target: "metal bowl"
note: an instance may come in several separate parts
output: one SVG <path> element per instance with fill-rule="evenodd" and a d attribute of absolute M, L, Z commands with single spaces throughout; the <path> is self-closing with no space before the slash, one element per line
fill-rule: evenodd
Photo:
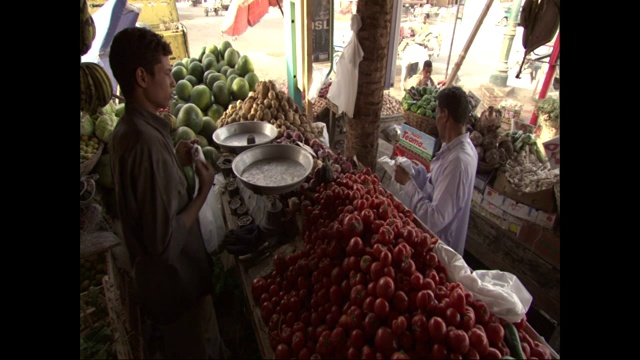
<path fill-rule="evenodd" d="M 277 137 L 278 133 L 276 127 L 267 122 L 261 121 L 244 121 L 229 124 L 217 129 L 212 136 L 214 142 L 222 149 L 234 153 L 239 154 L 244 151 L 251 148 L 269 143 Z M 253 135 L 255 142 L 251 143 L 248 138 Z"/>
<path fill-rule="evenodd" d="M 302 183 L 312 170 L 314 160 L 307 150 L 295 145 L 285 144 L 266 144 L 249 149 L 236 156 L 232 163 L 232 169 L 238 180 L 247 188 L 260 195 L 274 195 L 286 193 L 295 189 Z"/>

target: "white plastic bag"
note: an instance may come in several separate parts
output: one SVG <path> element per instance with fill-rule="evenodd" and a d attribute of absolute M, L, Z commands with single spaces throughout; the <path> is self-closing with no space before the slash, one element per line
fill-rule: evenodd
<path fill-rule="evenodd" d="M 497 270 L 477 270 L 472 272 L 462 257 L 447 245 L 439 241 L 435 246 L 434 251 L 447 271 L 448 279 L 453 282 L 460 282 L 466 290 L 470 292 L 477 298 L 486 303 L 490 311 L 497 316 L 509 322 L 517 322 L 524 317 L 532 302 L 532 296 L 516 276 L 510 273 Z"/>
<path fill-rule="evenodd" d="M 222 213 L 221 192 L 225 182 L 222 174 L 219 173 L 215 175 L 214 184 L 211 188 L 207 197 L 198 215 L 199 217 L 200 228 L 205 247 L 208 253 L 214 253 L 222 242 L 225 236 L 226 228 Z M 193 159 L 195 168 L 195 161 L 206 161 L 203 155 L 200 145 L 195 145 L 193 149 Z M 197 192 L 199 187 L 199 181 L 197 176 L 195 176 L 195 189 L 194 196 Z"/>
<path fill-rule="evenodd" d="M 346 113 L 348 117 L 353 117 L 358 85 L 358 72 L 359 64 L 363 57 L 364 53 L 357 39 L 356 35 L 362 24 L 360 17 L 355 13 L 351 18 L 351 25 L 352 35 L 337 63 L 336 68 L 336 77 L 331 86 L 326 97 L 338 107 L 338 113 L 342 112 Z"/>
<path fill-rule="evenodd" d="M 386 188 L 390 192 L 400 201 L 407 206 L 408 202 L 406 198 L 402 193 L 403 186 L 394 180 L 395 174 L 395 169 L 398 164 L 402 166 L 412 177 L 414 174 L 414 170 L 412 166 L 410 160 L 404 157 L 398 157 L 392 160 L 387 156 L 383 156 L 378 159 L 378 164 L 382 166 L 391 177 L 389 183 Z"/>

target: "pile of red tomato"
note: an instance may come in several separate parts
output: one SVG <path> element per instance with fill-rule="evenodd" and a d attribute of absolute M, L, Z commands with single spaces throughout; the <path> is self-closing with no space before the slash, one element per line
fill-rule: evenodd
<path fill-rule="evenodd" d="M 490 312 L 484 302 L 477 299 L 460 284 L 448 281 L 445 267 L 440 262 L 433 249 L 438 240 L 414 225 L 412 212 L 381 186 L 377 175 L 367 169 L 357 174 L 342 174 L 332 182 L 318 185 L 312 193 L 306 187 L 301 206 L 304 217 L 304 247 L 291 254 L 276 254 L 273 259 L 274 270 L 267 275 L 253 280 L 252 292 L 270 334 L 271 346 L 277 359 L 325 359 L 329 358 L 358 359 L 401 359 L 418 358 L 441 359 L 498 359 L 510 354 L 501 320 Z M 549 350 L 523 332 L 526 323 L 524 319 L 515 325 L 522 340 L 522 349 L 527 358 L 550 358 Z"/>

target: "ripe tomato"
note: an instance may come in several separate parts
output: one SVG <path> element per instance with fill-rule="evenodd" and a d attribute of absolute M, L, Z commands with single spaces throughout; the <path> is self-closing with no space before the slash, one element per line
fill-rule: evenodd
<path fill-rule="evenodd" d="M 368 255 L 364 255 L 361 257 L 360 264 L 360 269 L 363 273 L 367 274 L 370 273 L 371 265 L 373 263 L 373 259 Z"/>
<path fill-rule="evenodd" d="M 431 358 L 434 359 L 446 359 L 448 354 L 446 347 L 443 343 L 433 343 L 431 350 Z"/>
<path fill-rule="evenodd" d="M 461 318 L 461 325 L 463 330 L 468 331 L 472 329 L 475 325 L 475 323 L 476 323 L 474 310 L 468 305 L 466 305 L 465 308 L 464 312 L 460 314 Z"/>
<path fill-rule="evenodd" d="M 380 262 L 385 268 L 391 266 L 392 264 L 392 256 L 390 252 L 386 250 L 382 250 L 382 251 L 380 254 Z"/>
<path fill-rule="evenodd" d="M 489 342 L 484 332 L 479 329 L 475 327 L 468 331 L 469 342 L 471 348 L 475 349 L 480 356 L 485 356 L 485 355 L 489 348 Z"/>
<path fill-rule="evenodd" d="M 391 299 L 395 291 L 395 286 L 394 282 L 392 278 L 387 276 L 383 276 L 377 281 L 376 290 L 376 294 L 379 298 L 383 298 L 387 300 Z"/>
<path fill-rule="evenodd" d="M 423 313 L 418 312 L 412 317 L 411 322 L 411 330 L 413 335 L 416 342 L 425 343 L 429 338 L 429 334 L 428 323 Z"/>
<path fill-rule="evenodd" d="M 445 317 L 447 325 L 449 326 L 458 327 L 460 323 L 461 319 L 461 317 L 457 310 L 452 307 L 449 308 L 445 310 Z"/>
<path fill-rule="evenodd" d="M 374 336 L 380 325 L 380 322 L 376 316 L 373 312 L 371 312 L 366 315 L 363 326 L 366 337 L 371 338 Z"/>
<path fill-rule="evenodd" d="M 397 335 L 399 335 L 407 329 L 407 324 L 408 326 L 407 319 L 403 316 L 398 316 L 397 318 L 392 321 L 391 330 Z"/>
<path fill-rule="evenodd" d="M 381 227 L 381 228 L 377 234 L 378 236 L 378 241 L 383 244 L 387 245 L 391 245 L 393 244 L 395 240 L 395 236 L 394 232 L 391 227 L 385 225 Z"/>
<path fill-rule="evenodd" d="M 293 354 L 298 354 L 306 345 L 306 340 L 305 335 L 303 331 L 296 331 L 293 335 L 291 341 L 291 350 Z"/>
<path fill-rule="evenodd" d="M 255 301 L 259 300 L 262 295 L 268 291 L 266 280 L 262 277 L 258 277 L 253 280 L 252 281 L 252 293 Z"/>
<path fill-rule="evenodd" d="M 379 261 L 375 261 L 371 266 L 370 273 L 371 279 L 372 281 L 376 281 L 381 278 L 384 274 L 384 270 L 385 266 Z"/>
<path fill-rule="evenodd" d="M 394 351 L 398 350 L 397 337 L 387 326 L 382 326 L 377 329 L 374 341 L 375 345 L 375 349 L 382 354 L 385 358 L 389 358 Z"/>
<path fill-rule="evenodd" d="M 357 328 L 352 331 L 350 336 L 349 341 L 350 346 L 357 349 L 361 349 L 365 344 L 366 342 L 365 335 L 362 329 Z"/>
<path fill-rule="evenodd" d="M 483 355 L 483 359 L 501 359 L 502 357 L 502 355 L 499 350 L 495 349 L 497 348 L 490 347 L 488 351 Z"/>
<path fill-rule="evenodd" d="M 375 216 L 374 212 L 370 209 L 368 208 L 363 209 L 360 214 L 363 224 L 367 228 L 371 228 L 375 220 Z"/>
<path fill-rule="evenodd" d="M 410 359 L 410 357 L 403 351 L 395 351 L 391 356 L 391 358 L 392 360 L 403 359 Z"/>
<path fill-rule="evenodd" d="M 463 330 L 457 329 L 451 330 L 453 331 L 448 331 L 447 336 L 447 342 L 450 347 L 453 351 L 461 354 L 465 354 L 469 348 L 469 339 L 467 333 Z"/>
<path fill-rule="evenodd" d="M 465 309 L 466 303 L 466 299 L 465 299 L 463 290 L 460 288 L 454 288 L 450 293 L 449 298 L 451 302 L 451 307 L 455 309 L 458 313 L 463 313 Z"/>
<path fill-rule="evenodd" d="M 287 345 L 283 343 L 279 343 L 276 347 L 274 351 L 275 358 L 278 359 L 290 359 L 291 357 L 291 352 L 288 345 Z"/>
<path fill-rule="evenodd" d="M 364 246 L 363 242 L 361 238 L 357 236 L 353 236 L 355 237 L 352 237 L 347 246 L 346 251 L 347 256 L 354 256 L 359 257 L 363 255 L 364 255 Z"/>
<path fill-rule="evenodd" d="M 374 305 L 374 313 L 378 319 L 382 320 L 386 319 L 389 314 L 390 308 L 389 303 L 383 298 L 379 298 L 375 300 Z"/>
<path fill-rule="evenodd" d="M 423 283 L 424 277 L 418 272 L 413 273 L 410 278 L 410 283 L 411 289 L 419 291 L 423 289 Z"/>
<path fill-rule="evenodd" d="M 445 340 L 445 336 L 447 331 L 446 323 L 438 316 L 434 316 L 429 319 L 428 324 L 429 335 L 432 340 L 437 343 L 441 343 Z"/>
<path fill-rule="evenodd" d="M 485 331 L 490 344 L 493 346 L 500 344 L 504 339 L 504 328 L 500 323 L 496 322 L 491 322 L 485 326 Z"/>
<path fill-rule="evenodd" d="M 373 312 L 374 312 L 374 306 L 376 299 L 375 297 L 370 295 L 365 300 L 362 307 L 363 310 L 370 313 Z M 371 284 L 376 284 L 372 282 Z"/>
<path fill-rule="evenodd" d="M 409 301 L 408 297 L 405 292 L 398 290 L 400 291 L 396 291 L 393 295 L 392 301 L 392 305 L 393 309 L 397 311 L 398 313 L 403 314 L 407 312 L 409 307 Z"/>
<path fill-rule="evenodd" d="M 414 261 L 409 258 L 403 261 L 400 266 L 401 271 L 407 276 L 412 276 L 416 271 L 416 267 Z"/>
<path fill-rule="evenodd" d="M 359 284 L 352 288 L 350 294 L 350 300 L 351 304 L 360 307 L 362 307 L 363 304 L 366 297 L 367 297 L 365 285 Z"/>

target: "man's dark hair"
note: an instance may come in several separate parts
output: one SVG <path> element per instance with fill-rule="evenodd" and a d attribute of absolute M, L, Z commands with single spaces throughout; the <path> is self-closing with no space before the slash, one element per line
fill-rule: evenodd
<path fill-rule="evenodd" d="M 109 60 L 110 66 L 114 76 L 120 87 L 125 98 L 133 92 L 135 81 L 135 71 L 140 67 L 152 75 L 154 75 L 154 66 L 161 62 L 161 57 L 171 55 L 172 51 L 170 45 L 158 34 L 149 29 L 138 27 L 130 27 L 122 30 L 115 35 L 110 47 Z"/>
<path fill-rule="evenodd" d="M 469 120 L 470 108 L 468 96 L 460 86 L 450 86 L 439 91 L 436 97 L 438 107 L 442 109 L 446 109 L 457 124 L 463 125 Z"/>
<path fill-rule="evenodd" d="M 433 67 L 432 61 L 430 60 L 425 60 L 423 64 L 423 69 L 429 67 Z"/>

